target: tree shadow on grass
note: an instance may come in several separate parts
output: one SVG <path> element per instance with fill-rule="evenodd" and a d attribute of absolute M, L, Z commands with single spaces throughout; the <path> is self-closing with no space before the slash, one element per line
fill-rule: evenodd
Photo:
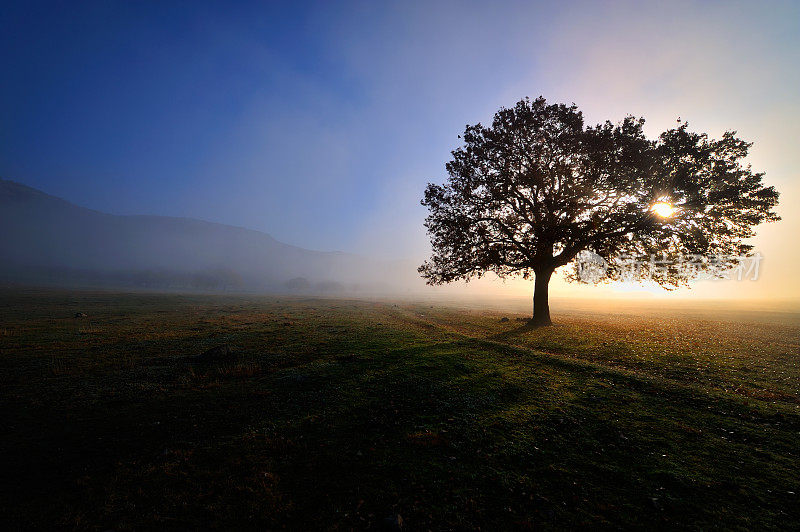
<path fill-rule="evenodd" d="M 208 522 L 226 528 L 260 525 L 264 528 L 375 528 L 385 517 L 398 513 L 415 528 L 508 529 L 531 527 L 576 528 L 590 515 L 620 526 L 715 524 L 718 499 L 739 510 L 720 517 L 746 515 L 757 525 L 786 524 L 786 500 L 759 491 L 755 482 L 746 487 L 767 502 L 756 508 L 738 494 L 737 474 L 748 479 L 765 478 L 784 493 L 792 489 L 795 474 L 791 457 L 795 427 L 766 425 L 753 413 L 730 404 L 720 415 L 707 407 L 716 405 L 704 396 L 681 398 L 622 378 L 548 360 L 508 356 L 514 349 L 474 339 L 408 346 L 338 358 L 331 354 L 246 376 L 212 371 L 195 374 L 190 384 L 166 381 L 164 393 L 115 395 L 112 400 L 67 402 L 65 406 L 30 409 L 26 432 L 16 435 L 9 448 L 19 464 L 12 469 L 21 515 L 43 524 L 77 516 L 94 525 L 152 528 L 166 521 L 195 528 Z M 767 452 L 743 456 L 727 441 L 739 437 Z M 533 329 L 524 325 L 502 333 L 508 339 Z M 715 435 L 725 426 L 725 439 Z"/>
<path fill-rule="evenodd" d="M 520 324 L 518 327 L 489 336 L 487 339 L 492 341 L 505 342 L 528 333 L 535 331 L 545 330 L 558 326 L 555 324 L 547 325 L 535 324 L 531 319 Z"/>

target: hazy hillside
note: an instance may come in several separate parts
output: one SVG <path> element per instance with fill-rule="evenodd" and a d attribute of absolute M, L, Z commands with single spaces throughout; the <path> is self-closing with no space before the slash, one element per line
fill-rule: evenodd
<path fill-rule="evenodd" d="M 50 284 L 70 284 L 223 290 L 236 289 L 299 292 L 385 291 L 400 277 L 413 278 L 413 271 L 397 263 L 383 264 L 350 254 L 312 251 L 281 243 L 267 234 L 247 229 L 191 219 L 154 216 L 117 216 L 86 209 L 12 181 L 0 180 L 0 229 L 4 238 L 0 250 L 0 279 L 13 282 L 42 282 Z"/>

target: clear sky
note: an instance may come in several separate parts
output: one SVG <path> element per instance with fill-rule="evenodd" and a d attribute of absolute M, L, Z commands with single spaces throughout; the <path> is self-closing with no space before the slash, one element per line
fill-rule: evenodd
<path fill-rule="evenodd" d="M 23 2 L 4 2 L 0 18 L 0 174 L 87 207 L 112 213 L 186 216 L 262 230 L 283 241 L 312 249 L 348 251 L 421 261 L 427 250 L 419 201 L 426 182 L 445 180 L 444 165 L 466 123 L 487 122 L 496 109 L 526 96 L 578 104 L 590 123 L 629 115 L 645 116 L 651 136 L 673 125 L 678 116 L 716 137 L 728 128 L 755 142 L 750 161 L 782 192 L 781 223 L 761 228 L 754 243 L 764 256 L 762 280 L 733 290 L 715 282 L 697 286 L 695 293 L 704 297 L 800 297 L 799 208 L 800 122 L 800 2 L 318 2 Z M 557 284 L 552 293 L 608 294 L 609 288 L 589 289 Z M 527 290 L 526 286 L 512 283 L 499 290 Z"/>

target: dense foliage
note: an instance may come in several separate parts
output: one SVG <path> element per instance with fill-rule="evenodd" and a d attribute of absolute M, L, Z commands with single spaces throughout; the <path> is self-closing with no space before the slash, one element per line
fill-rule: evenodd
<path fill-rule="evenodd" d="M 773 209 L 778 203 L 778 192 L 762 184 L 763 175 L 742 164 L 751 145 L 728 131 L 718 141 L 688 130 L 686 122 L 662 133 L 655 141 L 647 138 L 643 131 L 644 120 L 629 116 L 618 124 L 606 123 L 586 127 L 581 111 L 574 105 L 549 104 L 542 98 L 521 100 L 512 108 L 498 110 L 490 127 L 479 124 L 466 127 L 463 146 L 453 151 L 447 166 L 449 177 L 445 185 L 428 184 L 422 204 L 430 209 L 425 224 L 432 242 L 433 254 L 418 270 L 432 284 L 479 277 L 490 271 L 501 276 L 542 277 L 545 303 L 547 282 L 554 270 L 573 261 L 582 251 L 589 251 L 610 262 L 620 256 L 705 257 L 690 270 L 682 268 L 639 269 L 637 276 L 651 276 L 665 287 L 687 282 L 700 271 L 719 267 L 720 257 L 729 267 L 752 249 L 745 241 L 759 222 L 779 220 Z M 660 218 L 651 208 L 660 201 L 676 208 L 674 216 Z"/>

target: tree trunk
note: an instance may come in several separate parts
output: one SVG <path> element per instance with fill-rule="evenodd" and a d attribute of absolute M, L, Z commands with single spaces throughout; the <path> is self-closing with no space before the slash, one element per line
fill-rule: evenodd
<path fill-rule="evenodd" d="M 549 308 L 549 297 L 548 293 L 549 283 L 553 270 L 544 270 L 535 272 L 534 298 L 533 301 L 533 317 L 530 323 L 536 327 L 543 326 L 547 326 L 552 325 Z"/>

